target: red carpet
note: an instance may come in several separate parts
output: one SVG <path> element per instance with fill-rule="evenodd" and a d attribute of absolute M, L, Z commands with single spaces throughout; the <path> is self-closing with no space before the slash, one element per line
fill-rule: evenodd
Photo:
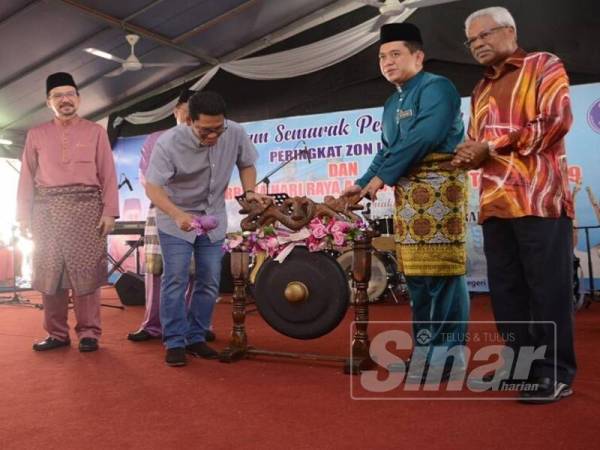
<path fill-rule="evenodd" d="M 44 353 L 32 352 L 33 341 L 44 336 L 41 311 L 27 308 L 0 306 L 0 449 L 138 449 L 205 448 L 215 449 L 246 448 L 274 449 L 421 448 L 425 449 L 516 448 L 597 448 L 597 417 L 599 413 L 600 363 L 598 356 L 600 341 L 600 304 L 594 304 L 577 314 L 577 348 L 579 367 L 574 396 L 553 405 L 533 406 L 510 401 L 441 401 L 437 400 L 403 401 L 359 401 L 350 399 L 350 378 L 342 374 L 338 364 L 261 357 L 232 364 L 194 359 L 185 368 L 169 368 L 163 363 L 164 353 L 160 342 L 131 343 L 124 336 L 139 325 L 143 312 L 141 307 L 130 307 L 125 310 L 102 308 L 104 332 L 99 353 L 81 354 L 73 343 L 71 347 Z M 247 318 L 250 344 L 264 349 L 343 355 L 347 354 L 350 317 L 332 333 L 321 339 L 303 342 L 281 337 L 264 323 L 256 313 Z M 220 303 L 215 312 L 216 348 L 224 348 L 231 325 L 231 306 Z M 409 306 L 377 305 L 370 310 L 374 320 L 409 320 Z M 471 320 L 492 320 L 487 297 L 477 297 L 472 304 Z M 103 301 L 117 305 L 116 293 L 110 287 L 104 291 Z M 40 300 L 35 293 L 25 292 L 30 300 Z"/>

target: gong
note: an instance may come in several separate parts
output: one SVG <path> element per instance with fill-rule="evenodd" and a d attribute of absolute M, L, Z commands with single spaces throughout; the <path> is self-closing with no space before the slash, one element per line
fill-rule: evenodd
<path fill-rule="evenodd" d="M 325 335 L 339 325 L 345 314 L 349 305 L 350 293 L 345 273 L 333 257 L 323 252 L 310 252 L 304 247 L 295 247 L 282 263 L 269 259 L 264 262 L 256 278 L 255 292 L 257 309 L 266 322 L 275 330 L 287 336 L 299 339 L 312 339 Z"/>

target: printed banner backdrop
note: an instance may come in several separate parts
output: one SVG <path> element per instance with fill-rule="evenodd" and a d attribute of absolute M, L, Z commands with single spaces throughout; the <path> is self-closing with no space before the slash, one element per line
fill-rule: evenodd
<path fill-rule="evenodd" d="M 273 193 L 285 192 L 292 196 L 307 196 L 319 202 L 326 195 L 337 196 L 366 170 L 380 145 L 381 108 L 365 109 L 245 123 L 245 128 L 260 153 L 257 168 L 259 180 L 269 176 L 260 186 L 260 191 Z M 576 208 L 579 227 L 599 225 L 586 189 L 600 196 L 600 83 L 573 87 L 571 93 L 575 122 L 567 138 L 570 181 L 574 184 L 579 180 L 583 181 L 582 190 L 578 195 Z M 139 180 L 138 168 L 141 148 L 146 136 L 139 137 L 119 139 L 114 151 L 118 174 L 131 180 L 134 189 L 130 192 L 125 185 L 120 192 L 121 220 L 144 220 L 148 203 Z M 471 291 L 488 291 L 481 228 L 477 223 L 478 205 L 479 173 L 474 171 L 469 174 L 470 185 L 468 221 L 468 283 Z M 235 199 L 242 191 L 235 169 L 226 194 L 229 232 L 239 229 L 239 206 Z M 393 191 L 388 187 L 371 206 L 371 217 L 391 217 L 393 209 Z M 595 272 L 595 286 L 600 286 L 600 229 L 589 229 L 589 237 Z M 581 229 L 575 253 L 580 258 L 585 278 L 589 277 L 585 233 Z M 117 236 L 111 240 L 111 254 L 116 257 L 127 251 L 121 243 L 132 238 Z M 461 103 L 465 125 L 469 115 L 469 98 L 464 98 Z M 134 271 L 135 262 L 130 258 L 124 267 Z"/>

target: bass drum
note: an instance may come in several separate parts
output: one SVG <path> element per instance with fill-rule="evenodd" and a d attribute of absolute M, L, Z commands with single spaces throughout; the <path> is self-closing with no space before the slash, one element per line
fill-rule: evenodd
<path fill-rule="evenodd" d="M 282 263 L 269 259 L 262 263 L 256 277 L 254 292 L 257 309 L 265 321 L 275 330 L 289 337 L 300 339 L 312 339 L 325 335 L 338 326 L 347 311 L 350 298 L 350 291 L 345 274 L 333 257 L 323 252 L 310 252 L 304 247 L 295 247 Z"/>
<path fill-rule="evenodd" d="M 378 301 L 383 295 L 388 286 L 398 284 L 396 281 L 398 279 L 397 264 L 392 252 L 385 252 L 373 251 L 371 261 L 371 276 L 367 290 L 368 300 L 372 303 Z M 346 275 L 351 294 L 350 295 L 350 301 L 354 304 L 354 294 L 352 274 L 352 265 L 353 251 L 348 251 L 341 254 L 336 260 Z"/>

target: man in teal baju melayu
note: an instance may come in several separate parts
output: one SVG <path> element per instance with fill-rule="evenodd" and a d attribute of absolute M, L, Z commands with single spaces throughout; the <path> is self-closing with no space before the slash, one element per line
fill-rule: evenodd
<path fill-rule="evenodd" d="M 454 355 L 455 368 L 464 367 L 464 356 L 459 346 L 464 344 L 469 310 L 469 298 L 465 280 L 466 264 L 465 236 L 466 232 L 466 179 L 464 171 L 455 169 L 450 163 L 455 146 L 463 140 L 464 130 L 460 109 L 460 97 L 454 85 L 446 78 L 423 71 L 424 52 L 420 31 L 416 26 L 406 23 L 384 25 L 381 29 L 379 60 L 381 72 L 387 80 L 396 86 L 397 90 L 385 103 L 382 122 L 382 148 L 376 155 L 365 174 L 345 193 L 356 193 L 360 189 L 362 195 L 375 200 L 378 191 L 385 185 L 393 187 L 396 207 L 394 216 L 396 251 L 407 282 L 413 310 L 413 331 L 415 343 L 408 379 L 414 381 L 448 379 L 451 359 L 446 360 L 447 354 Z"/>

